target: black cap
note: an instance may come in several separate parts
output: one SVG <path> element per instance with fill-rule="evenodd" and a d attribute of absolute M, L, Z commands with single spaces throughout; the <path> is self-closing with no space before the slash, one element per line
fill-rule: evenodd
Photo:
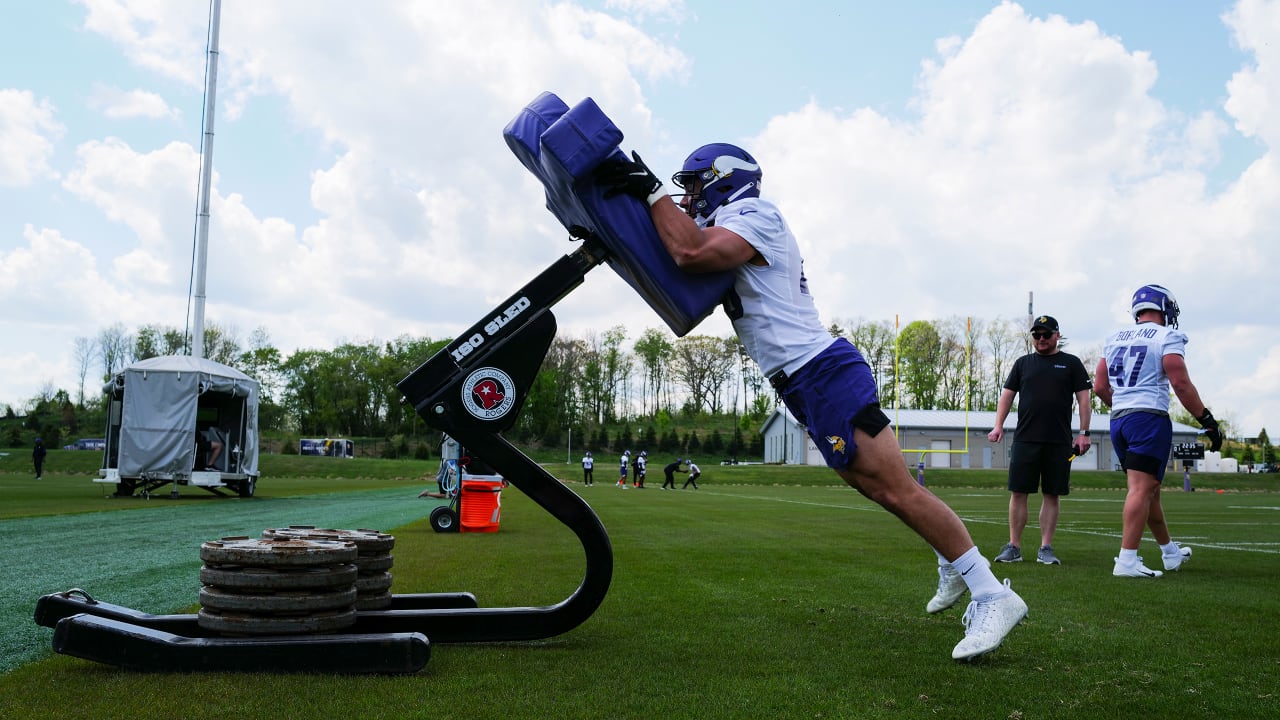
<path fill-rule="evenodd" d="M 1055 333 L 1059 331 L 1058 321 L 1053 317 L 1045 315 L 1041 315 L 1035 319 L 1031 328 L 1032 331 L 1043 328 Z"/>

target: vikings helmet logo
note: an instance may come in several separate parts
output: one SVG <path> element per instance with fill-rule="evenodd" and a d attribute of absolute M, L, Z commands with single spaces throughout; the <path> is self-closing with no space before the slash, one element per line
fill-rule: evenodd
<path fill-rule="evenodd" d="M 839 453 L 844 453 L 846 445 L 845 439 L 836 435 L 828 436 L 825 438 L 832 446 L 834 452 Z"/>

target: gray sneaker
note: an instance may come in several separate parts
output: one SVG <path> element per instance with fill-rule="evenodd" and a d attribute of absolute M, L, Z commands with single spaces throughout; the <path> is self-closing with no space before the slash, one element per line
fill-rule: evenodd
<path fill-rule="evenodd" d="M 1021 562 L 1023 558 L 1019 547 L 1011 543 L 1007 543 L 1002 548 L 999 554 L 994 558 L 994 562 L 1005 563 Z"/>
<path fill-rule="evenodd" d="M 1061 564 L 1059 559 L 1056 556 L 1051 545 L 1046 545 L 1039 548 L 1037 556 L 1037 562 L 1048 565 L 1056 565 Z"/>

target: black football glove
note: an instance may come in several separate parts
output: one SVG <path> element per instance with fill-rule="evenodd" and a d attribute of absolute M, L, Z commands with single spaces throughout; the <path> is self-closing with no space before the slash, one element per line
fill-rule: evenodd
<path fill-rule="evenodd" d="M 613 158 L 604 161 L 594 172 L 594 178 L 597 183 L 606 187 L 604 198 L 611 198 L 621 194 L 627 194 L 642 200 L 651 206 L 667 194 L 663 191 L 663 183 L 646 165 L 636 151 L 632 151 L 633 161 Z"/>
<path fill-rule="evenodd" d="M 1211 451 L 1216 452 L 1220 450 L 1223 440 L 1218 421 L 1214 418 L 1209 409 L 1205 408 L 1204 414 L 1196 419 L 1203 429 L 1204 428 L 1206 437 L 1209 441 Z"/>

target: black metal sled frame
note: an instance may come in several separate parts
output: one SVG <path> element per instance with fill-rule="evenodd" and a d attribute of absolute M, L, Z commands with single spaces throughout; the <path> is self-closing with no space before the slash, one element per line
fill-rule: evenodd
<path fill-rule="evenodd" d="M 34 618 L 39 625 L 55 628 L 56 652 L 139 670 L 158 671 L 203 670 L 256 670 L 332 672 L 414 672 L 429 656 L 428 637 L 432 643 L 496 642 L 538 640 L 567 632 L 586 621 L 602 603 L 612 579 L 613 557 L 610 540 L 596 513 L 576 494 L 500 435 L 513 426 L 557 329 L 550 307 L 583 282 L 586 273 L 605 260 L 608 252 L 590 235 L 577 250 L 555 262 L 477 324 L 398 383 L 405 399 L 430 426 L 443 431 L 476 453 L 508 481 L 575 533 L 584 548 L 586 564 L 582 582 L 568 598 L 547 607 L 480 608 L 470 593 L 395 594 L 388 609 L 357 612 L 354 627 L 326 636 L 277 636 L 248 639 L 219 637 L 199 626 L 196 615 L 152 615 L 95 600 L 79 589 L 47 595 L 38 600 Z M 473 390 L 492 382 L 504 400 L 489 408 L 471 399 Z"/>

